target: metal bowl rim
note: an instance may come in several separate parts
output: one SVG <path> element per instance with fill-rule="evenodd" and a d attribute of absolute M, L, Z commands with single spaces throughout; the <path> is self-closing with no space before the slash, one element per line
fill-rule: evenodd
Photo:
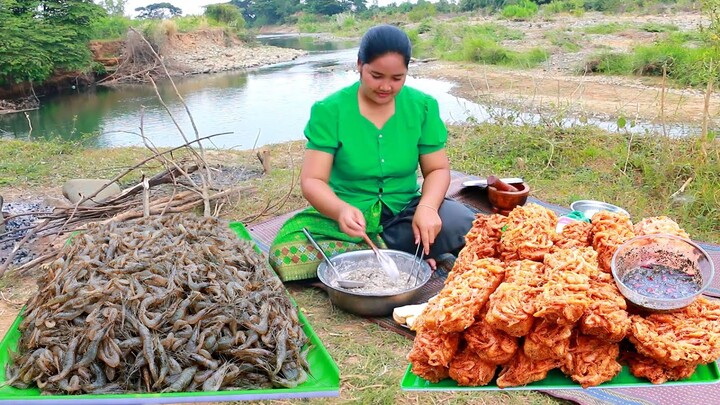
<path fill-rule="evenodd" d="M 632 288 L 623 283 L 616 271 L 616 262 L 618 255 L 622 247 L 631 242 L 644 239 L 655 239 L 662 238 L 680 241 L 684 242 L 698 250 L 704 257 L 710 266 L 710 273 L 708 278 L 703 277 L 703 284 L 699 290 L 694 294 L 679 298 L 652 298 L 658 301 L 669 304 L 677 303 L 679 304 L 689 299 L 693 299 L 687 304 L 683 304 L 677 307 L 667 308 L 662 309 L 679 309 L 688 306 L 697 297 L 701 295 L 708 289 L 714 278 L 715 272 L 714 264 L 708 253 L 700 246 L 691 240 L 668 234 L 649 234 L 634 237 L 622 243 L 616 250 L 611 260 L 611 273 L 616 283 L 625 288 L 638 294 L 640 294 Z M 647 309 L 656 310 L 658 309 L 639 304 L 623 294 L 624 297 L 635 304 Z"/>
<path fill-rule="evenodd" d="M 594 207 L 598 208 L 598 212 L 603 210 L 612 212 L 621 213 L 629 217 L 631 216 L 628 211 L 623 208 L 613 204 L 601 201 L 595 200 L 578 200 L 571 203 L 570 206 L 571 210 L 583 212 L 587 211 L 587 208 L 583 209 L 577 209 L 577 206 L 587 205 L 587 207 Z"/>
<path fill-rule="evenodd" d="M 325 274 L 320 272 L 320 266 L 327 267 L 327 263 L 323 260 L 318 267 L 317 276 L 324 285 L 333 290 L 342 293 L 348 294 L 359 297 L 391 297 L 414 292 L 423 287 L 424 287 L 431 278 L 433 273 L 432 268 L 428 273 L 427 279 L 424 280 L 414 288 L 393 293 L 380 294 L 376 293 L 360 292 L 353 292 L 353 289 L 345 289 L 332 286 L 325 278 Z M 398 253 L 409 258 L 420 259 L 416 256 L 404 251 L 389 249 L 379 249 L 380 251 L 387 252 Z M 373 252 L 369 249 L 364 250 L 358 250 L 340 253 L 329 258 L 332 260 L 342 255 L 363 252 Z M 420 266 L 429 266 L 426 261 L 422 261 Z"/>

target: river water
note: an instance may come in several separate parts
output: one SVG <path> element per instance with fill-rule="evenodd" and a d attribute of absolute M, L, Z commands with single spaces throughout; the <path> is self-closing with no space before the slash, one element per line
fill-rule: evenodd
<path fill-rule="evenodd" d="M 356 42 L 319 41 L 315 38 L 292 35 L 266 35 L 258 38 L 262 43 L 308 50 L 308 54 L 293 61 L 248 71 L 175 78 L 175 84 L 189 110 L 200 137 L 223 133 L 230 134 L 212 137 L 213 145 L 218 148 L 245 150 L 264 145 L 303 139 L 302 134 L 312 103 L 358 80 L 355 65 L 357 54 Z M 190 118 L 169 81 L 159 84 L 159 93 L 169 112 L 164 108 L 151 85 L 133 85 L 110 89 L 101 87 L 95 89 L 43 100 L 40 109 L 23 114 L 0 115 L 0 136 L 24 138 L 58 136 L 65 139 L 83 139 L 89 146 L 106 147 L 142 145 L 141 131 L 157 147 L 177 146 L 184 142 L 179 126 L 188 139 L 196 138 Z M 491 120 L 499 114 L 523 122 L 539 122 L 541 117 L 526 113 L 518 114 L 484 106 L 451 95 L 452 83 L 432 79 L 412 77 L 412 66 L 406 84 L 431 94 L 438 99 L 443 119 L 450 123 L 461 123 L 470 119 L 481 122 Z M 588 122 L 610 130 L 617 130 L 615 122 L 592 121 Z M 575 120 L 565 120 L 560 125 L 577 125 Z M 633 130 L 646 131 L 647 127 L 637 126 Z"/>

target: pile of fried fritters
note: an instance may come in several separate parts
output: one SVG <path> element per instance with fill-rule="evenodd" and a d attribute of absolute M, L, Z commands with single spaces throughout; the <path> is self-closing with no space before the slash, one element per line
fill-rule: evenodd
<path fill-rule="evenodd" d="M 461 252 L 441 291 L 430 301 L 414 326 L 417 333 L 408 357 L 414 374 L 431 382 L 437 382 L 449 377 L 462 386 L 482 386 L 491 382 L 500 368 L 496 383 L 499 388 L 524 385 L 544 379 L 550 370 L 558 368 L 585 389 L 612 380 L 622 369 L 621 362 L 626 363 L 634 376 L 646 378 L 656 384 L 691 376 L 698 365 L 710 363 L 720 358 L 720 302 L 700 298 L 684 309 L 667 313 L 648 313 L 629 308 L 610 274 L 610 262 L 617 247 L 634 236 L 661 233 L 689 237 L 672 219 L 665 217 L 646 218 L 634 225 L 626 215 L 604 211 L 594 214 L 590 223 L 578 221 L 565 226 L 560 233 L 556 232 L 557 218 L 554 212 L 539 205 L 530 203 L 516 208 L 507 216 L 478 214 L 466 238 L 466 246 Z"/>

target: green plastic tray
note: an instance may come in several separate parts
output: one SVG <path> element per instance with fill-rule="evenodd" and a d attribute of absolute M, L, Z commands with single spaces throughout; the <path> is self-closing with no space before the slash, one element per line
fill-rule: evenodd
<path fill-rule="evenodd" d="M 308 381 L 294 388 L 284 388 L 207 392 L 120 394 L 86 395 L 41 395 L 39 388 L 20 389 L 4 385 L 6 378 L 6 366 L 9 360 L 9 350 L 16 351 L 20 335 L 18 327 L 22 320 L 22 312 L 17 318 L 0 343 L 0 402 L 9 402 L 13 404 L 76 404 L 81 403 L 104 404 L 157 404 L 191 402 L 243 401 L 300 398 L 335 397 L 339 396 L 339 369 L 302 312 L 298 310 L 299 319 L 312 346 L 307 357 L 310 367 Z M 233 223 L 229 226 L 240 238 L 251 240 L 250 235 L 241 223 Z"/>
<path fill-rule="evenodd" d="M 636 377 L 631 374 L 628 367 L 624 366 L 621 372 L 610 381 L 597 386 L 597 388 L 619 388 L 652 387 L 676 385 L 711 384 L 720 382 L 720 371 L 716 362 L 698 366 L 695 373 L 689 378 L 678 381 L 670 381 L 660 385 L 652 384 L 648 380 Z M 458 386 L 454 380 L 448 378 L 437 383 L 432 383 L 411 373 L 412 366 L 410 363 L 401 382 L 401 389 L 411 391 L 482 391 L 501 390 L 496 384 L 495 379 L 485 386 L 475 387 Z M 545 379 L 524 386 L 504 388 L 503 390 L 547 390 L 570 389 L 583 389 L 580 385 L 573 381 L 559 370 L 555 369 L 550 371 Z"/>

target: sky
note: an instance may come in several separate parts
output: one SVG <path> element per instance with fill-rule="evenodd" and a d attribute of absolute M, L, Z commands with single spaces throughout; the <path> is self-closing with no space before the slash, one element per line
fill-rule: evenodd
<path fill-rule="evenodd" d="M 125 10 L 126 14 L 131 15 L 135 15 L 135 8 L 148 6 L 147 5 L 166 1 L 181 9 L 184 15 L 197 14 L 202 14 L 204 10 L 203 10 L 202 6 L 210 4 L 226 2 L 222 0 L 129 0 L 126 5 Z M 378 3 L 381 6 L 395 2 L 398 3 L 406 2 L 408 0 L 379 0 Z M 372 4 L 372 0 L 367 0 L 368 5 Z"/>

